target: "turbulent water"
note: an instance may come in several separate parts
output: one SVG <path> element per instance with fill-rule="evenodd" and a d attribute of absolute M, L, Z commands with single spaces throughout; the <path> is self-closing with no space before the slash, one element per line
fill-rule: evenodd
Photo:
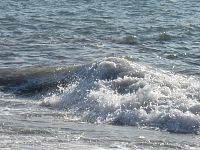
<path fill-rule="evenodd" d="M 142 149 L 199 149 L 200 131 L 200 38 L 200 17 L 199 2 L 195 0 L 188 1 L 182 0 L 150 0 L 146 1 L 132 0 L 116 0 L 106 1 L 88 0 L 78 1 L 62 0 L 58 1 L 52 0 L 2 0 L 0 4 L 0 125 L 0 149 L 7 149 Z"/>

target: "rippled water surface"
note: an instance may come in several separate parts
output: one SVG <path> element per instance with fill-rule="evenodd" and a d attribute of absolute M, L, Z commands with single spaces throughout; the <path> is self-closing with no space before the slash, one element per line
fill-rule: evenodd
<path fill-rule="evenodd" d="M 128 56 L 132 55 L 135 58 L 140 58 L 144 62 L 164 68 L 172 69 L 172 66 L 176 67 L 178 71 L 191 74 L 199 74 L 199 52 L 200 12 L 197 0 L 188 1 L 180 0 L 165 0 L 159 1 L 155 0 L 145 1 L 139 1 L 135 0 L 127 1 L 99 1 L 95 0 L 87 1 L 70 1 L 62 0 L 58 1 L 50 0 L 44 0 L 40 1 L 36 0 L 22 1 L 8 0 L 6 1 L 1 1 L 0 18 L 1 23 L 0 28 L 0 44 L 1 68 L 13 67 L 42 66 L 49 66 L 86 63 L 107 56 Z"/>
<path fill-rule="evenodd" d="M 195 0 L 126 0 L 122 1 L 118 0 L 103 1 L 95 0 L 1 0 L 0 5 L 0 126 L 1 148 L 20 149 L 83 149 L 191 149 L 199 149 L 200 113 L 200 17 L 199 1 Z"/>

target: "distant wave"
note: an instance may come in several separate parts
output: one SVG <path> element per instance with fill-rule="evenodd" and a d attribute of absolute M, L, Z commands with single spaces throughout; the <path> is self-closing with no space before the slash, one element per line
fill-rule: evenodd
<path fill-rule="evenodd" d="M 172 38 L 172 36 L 164 32 L 160 34 L 158 40 L 161 41 L 170 41 Z"/>
<path fill-rule="evenodd" d="M 138 126 L 154 128 L 158 128 L 162 130 L 179 133 L 199 133 L 200 121 L 200 78 L 185 76 L 151 68 L 128 60 L 124 58 L 112 57 L 110 58 L 106 58 L 90 64 L 79 66 L 75 66 L 63 68 L 26 70 L 22 72 L 14 73 L 9 76 L 0 77 L 0 83 L 1 91 L 10 92 L 22 96 L 33 96 L 37 94 L 42 94 L 44 97 L 41 106 L 59 109 L 64 109 L 72 116 L 78 117 L 80 121 L 83 121 L 93 123 L 103 123 L 117 125 Z"/>

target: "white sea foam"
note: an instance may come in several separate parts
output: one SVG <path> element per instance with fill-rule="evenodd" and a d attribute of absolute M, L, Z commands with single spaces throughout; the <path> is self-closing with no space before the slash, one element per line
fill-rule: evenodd
<path fill-rule="evenodd" d="M 185 76 L 154 69 L 134 62 L 131 62 L 122 58 L 107 58 L 96 63 L 82 67 L 80 71 L 74 74 L 80 79 L 66 88 L 65 88 L 61 94 L 45 98 L 42 105 L 51 107 L 64 108 L 68 111 L 73 112 L 73 115 L 78 116 L 82 122 L 83 121 L 98 123 L 108 123 L 118 125 L 129 125 L 133 126 L 137 125 L 142 126 L 157 127 L 163 130 L 167 130 L 172 132 L 191 133 L 198 133 L 200 124 L 200 81 L 198 78 Z"/>

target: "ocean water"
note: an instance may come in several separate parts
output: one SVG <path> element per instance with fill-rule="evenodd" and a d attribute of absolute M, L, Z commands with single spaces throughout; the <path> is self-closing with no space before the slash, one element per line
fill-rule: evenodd
<path fill-rule="evenodd" d="M 200 16 L 199 1 L 195 0 L 126 0 L 122 1 L 118 0 L 103 1 L 93 0 L 1 0 L 0 5 L 0 132 L 0 149 L 107 149 L 200 149 L 200 51 Z"/>

